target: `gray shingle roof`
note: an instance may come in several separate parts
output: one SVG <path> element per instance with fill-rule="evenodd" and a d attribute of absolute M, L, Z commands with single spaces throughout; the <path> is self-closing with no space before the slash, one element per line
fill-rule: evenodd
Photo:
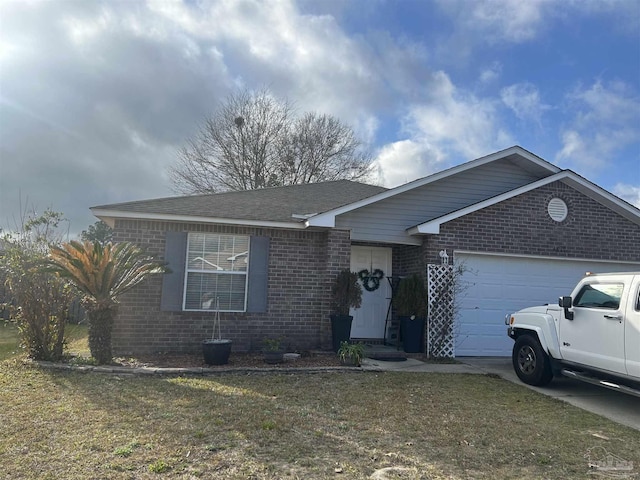
<path fill-rule="evenodd" d="M 345 180 L 337 181 L 269 188 L 255 190 L 163 198 L 104 205 L 92 207 L 92 210 L 107 210 L 111 212 L 120 212 L 149 214 L 208 217 L 245 220 L 285 222 L 300 221 L 291 217 L 295 214 L 302 215 L 325 212 L 383 192 L 387 188 Z"/>

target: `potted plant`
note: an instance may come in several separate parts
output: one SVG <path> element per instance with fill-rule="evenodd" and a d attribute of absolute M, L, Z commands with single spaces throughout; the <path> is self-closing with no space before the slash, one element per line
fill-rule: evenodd
<path fill-rule="evenodd" d="M 212 334 L 211 339 L 203 341 L 203 354 L 205 363 L 209 365 L 222 365 L 228 363 L 232 345 L 232 341 L 229 339 L 221 339 L 220 322 L 219 299 L 216 297 L 215 304 L 215 309 Z"/>
<path fill-rule="evenodd" d="M 272 338 L 267 338 L 263 340 L 263 351 L 264 359 L 265 363 L 272 364 L 282 363 L 284 359 L 284 351 L 281 345 L 281 340 L 278 338 L 270 339 Z"/>
<path fill-rule="evenodd" d="M 350 340 L 351 326 L 353 317 L 349 315 L 350 308 L 360 308 L 362 300 L 362 288 L 358 280 L 358 274 L 347 269 L 344 269 L 337 275 L 331 288 L 332 300 L 332 308 L 333 314 L 330 315 L 332 328 L 332 345 L 334 352 L 338 351 L 342 342 Z"/>
<path fill-rule="evenodd" d="M 404 350 L 408 353 L 418 353 L 423 351 L 423 342 L 425 326 L 425 320 L 427 304 L 427 291 L 425 287 L 423 278 L 416 274 L 400 280 L 395 297 L 393 302 L 399 319 Z"/>
<path fill-rule="evenodd" d="M 364 358 L 364 345 L 361 343 L 350 343 L 346 341 L 341 341 L 340 347 L 338 351 L 338 355 L 342 364 L 347 365 L 352 365 L 357 367 L 361 366 L 362 359 Z"/>

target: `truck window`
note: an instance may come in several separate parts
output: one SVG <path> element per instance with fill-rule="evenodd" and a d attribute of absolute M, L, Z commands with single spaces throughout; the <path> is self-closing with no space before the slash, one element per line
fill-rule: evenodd
<path fill-rule="evenodd" d="M 592 284 L 584 285 L 575 298 L 574 303 L 574 307 L 599 308 L 618 310 L 624 285 L 620 283 L 614 284 Z"/>
<path fill-rule="evenodd" d="M 635 309 L 636 311 L 640 311 L 640 291 L 639 289 Z"/>

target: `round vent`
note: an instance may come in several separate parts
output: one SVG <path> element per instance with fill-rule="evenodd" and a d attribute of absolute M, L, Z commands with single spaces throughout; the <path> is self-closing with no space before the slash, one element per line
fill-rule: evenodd
<path fill-rule="evenodd" d="M 562 199 L 558 198 L 554 198 L 549 201 L 548 207 L 548 214 L 553 220 L 557 222 L 561 222 L 565 220 L 567 216 L 568 212 L 568 208 L 566 204 Z"/>

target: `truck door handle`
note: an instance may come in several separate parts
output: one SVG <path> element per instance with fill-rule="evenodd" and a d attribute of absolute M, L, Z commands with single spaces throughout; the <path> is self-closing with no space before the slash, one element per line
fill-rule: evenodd
<path fill-rule="evenodd" d="M 604 318 L 608 319 L 621 321 L 622 319 L 623 318 L 619 315 L 614 315 L 606 314 L 605 313 Z"/>

